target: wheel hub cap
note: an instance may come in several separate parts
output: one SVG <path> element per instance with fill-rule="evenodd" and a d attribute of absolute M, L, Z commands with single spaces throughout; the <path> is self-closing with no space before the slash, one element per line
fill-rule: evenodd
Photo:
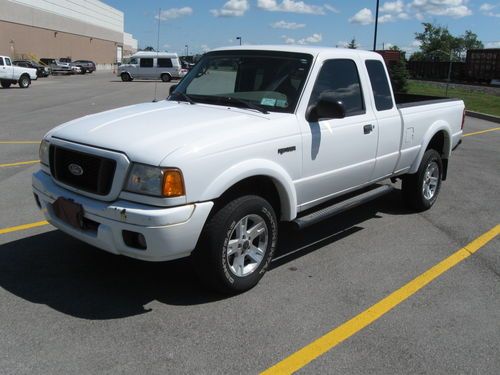
<path fill-rule="evenodd" d="M 438 187 L 439 179 L 439 168 L 438 164 L 434 161 L 428 164 L 424 176 L 422 190 L 423 196 L 428 200 L 432 199 L 435 195 Z"/>
<path fill-rule="evenodd" d="M 267 247 L 269 234 L 267 226 L 263 218 L 258 215 L 253 214 L 243 217 L 235 226 L 230 235 L 230 239 L 227 246 L 227 262 L 232 273 L 237 276 L 242 277 L 250 275 L 259 267 L 263 260 Z"/>

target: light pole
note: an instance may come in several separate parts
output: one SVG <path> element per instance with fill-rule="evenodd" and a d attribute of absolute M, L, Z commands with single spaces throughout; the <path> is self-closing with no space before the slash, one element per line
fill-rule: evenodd
<path fill-rule="evenodd" d="M 239 35 L 237 38 L 236 36 L 236 40 L 239 40 L 239 44 L 241 47 L 242 43 L 242 39 Z"/>
<path fill-rule="evenodd" d="M 190 56 L 189 55 L 189 51 L 187 43 L 185 46 L 186 50 L 186 57 Z"/>
<path fill-rule="evenodd" d="M 377 35 L 378 23 L 379 5 L 380 0 L 377 0 L 376 7 L 375 25 L 374 37 L 373 50 L 374 52 L 376 49 Z"/>

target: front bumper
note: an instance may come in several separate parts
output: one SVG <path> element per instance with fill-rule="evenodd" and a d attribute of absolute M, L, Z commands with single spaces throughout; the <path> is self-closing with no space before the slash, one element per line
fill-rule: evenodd
<path fill-rule="evenodd" d="M 205 202 L 169 208 L 156 207 L 120 200 L 113 202 L 105 202 L 85 197 L 67 190 L 57 185 L 47 173 L 38 170 L 32 177 L 33 191 L 37 198 L 41 209 L 47 221 L 67 234 L 108 252 L 148 261 L 160 261 L 171 260 L 189 256 L 195 247 L 206 220 L 213 206 L 213 202 Z M 83 206 L 84 218 L 98 224 L 96 230 L 82 230 L 71 226 L 57 217 L 52 208 L 52 203 L 59 197 L 67 198 Z M 147 248 L 143 250 L 127 246 L 123 237 L 123 231 L 129 231 L 142 234 L 146 240 Z"/>

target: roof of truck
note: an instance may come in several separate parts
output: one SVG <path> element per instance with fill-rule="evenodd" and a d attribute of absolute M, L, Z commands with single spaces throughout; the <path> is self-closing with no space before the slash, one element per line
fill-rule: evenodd
<path fill-rule="evenodd" d="M 244 45 L 240 46 L 231 46 L 223 47 L 212 50 L 212 51 L 235 50 L 249 50 L 272 51 L 292 52 L 299 53 L 307 53 L 315 56 L 322 53 L 337 54 L 341 57 L 352 56 L 370 57 L 379 59 L 381 57 L 378 53 L 370 51 L 355 49 L 340 48 L 297 45 Z"/>

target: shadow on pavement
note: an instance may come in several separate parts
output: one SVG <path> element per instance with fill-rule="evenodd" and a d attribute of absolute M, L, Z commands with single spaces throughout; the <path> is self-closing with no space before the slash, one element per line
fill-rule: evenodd
<path fill-rule="evenodd" d="M 202 288 L 195 277 L 188 259 L 161 263 L 149 263 L 109 254 L 72 238 L 57 230 L 17 240 L 0 246 L 0 286 L 11 293 L 33 303 L 45 304 L 56 310 L 69 315 L 85 319 L 97 320 L 121 318 L 145 313 L 151 311 L 143 307 L 152 301 L 175 305 L 197 305 L 216 301 L 226 297 L 207 291 Z M 275 269 L 295 259 L 363 229 L 360 225 L 367 220 L 379 217 L 377 213 L 387 210 L 394 214 L 402 214 L 398 191 L 383 198 L 301 231 L 294 229 L 290 224 L 282 225 L 280 235 L 281 241 L 271 268 Z"/>

